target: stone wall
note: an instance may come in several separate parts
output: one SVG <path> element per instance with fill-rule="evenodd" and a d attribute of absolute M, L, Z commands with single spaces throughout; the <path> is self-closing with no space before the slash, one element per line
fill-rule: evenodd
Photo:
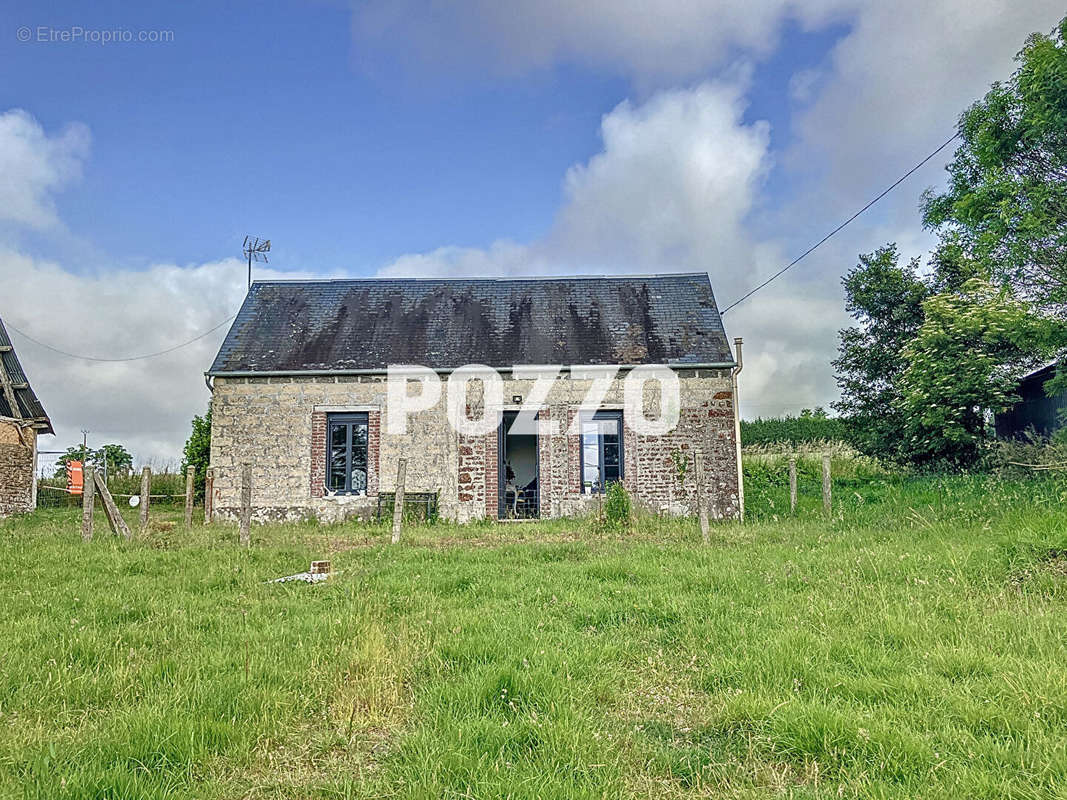
<path fill-rule="evenodd" d="M 20 427 L 11 422 L 0 421 L 0 516 L 32 511 L 36 506 L 34 476 L 36 444 L 36 432 L 31 428 Z"/>
<path fill-rule="evenodd" d="M 218 378 L 214 381 L 211 464 L 215 473 L 215 507 L 221 516 L 236 516 L 239 504 L 241 463 L 253 464 L 253 515 L 258 521 L 315 517 L 329 521 L 372 514 L 377 506 L 376 491 L 394 491 L 398 457 L 408 458 L 406 490 L 438 492 L 442 516 L 462 522 L 497 516 L 497 433 L 466 437 L 451 430 L 446 417 L 445 386 L 439 403 L 430 410 L 409 416 L 407 433 L 394 435 L 386 430 L 386 385 L 382 375 L 285 378 Z M 732 381 L 729 370 L 680 370 L 681 404 L 678 428 L 661 436 L 639 436 L 624 425 L 624 481 L 637 502 L 662 513 L 695 513 L 693 453 L 698 448 L 704 452 L 709 508 L 713 518 L 729 518 L 738 515 L 738 489 Z M 580 493 L 580 437 L 570 430 L 592 381 L 563 376 L 556 380 L 539 414 L 541 515 L 550 517 L 584 513 L 597 499 Z M 326 416 L 332 412 L 367 411 L 369 420 L 368 494 L 356 497 L 324 497 Z M 623 380 L 615 379 L 600 409 L 623 408 Z M 504 399 L 528 395 L 533 383 L 504 378 Z M 681 453 L 689 460 L 689 478 L 679 485 L 672 455 Z M 656 384 L 646 386 L 645 413 L 654 417 L 659 399 Z M 481 415 L 481 399 L 474 390 L 467 400 L 467 412 L 473 419 Z"/>

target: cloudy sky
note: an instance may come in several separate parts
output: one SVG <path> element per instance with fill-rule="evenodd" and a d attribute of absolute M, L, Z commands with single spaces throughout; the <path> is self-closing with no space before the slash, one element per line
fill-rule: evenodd
<path fill-rule="evenodd" d="M 305 276 L 572 274 L 707 270 L 723 307 L 785 264 L 949 137 L 960 112 L 1010 69 L 1028 33 L 1050 30 L 1064 8 L 1046 0 L 807 0 L 586 0 L 287 2 L 264 4 L 71 2 L 42 7 L 6 1 L 0 21 L 0 318 L 46 346 L 82 356 L 120 358 L 161 351 L 199 335 L 234 314 L 246 289 L 240 245 L 246 232 L 272 238 L 275 251 L 260 277 Z M 895 240 L 906 256 L 926 254 L 932 242 L 917 219 L 919 194 L 942 179 L 947 150 L 872 211 L 781 279 L 726 315 L 727 333 L 747 340 L 741 399 L 748 418 L 828 403 L 836 397 L 830 362 L 843 315 L 840 277 L 861 253 Z M 10 331 L 21 358 L 58 431 L 46 449 L 64 449 L 88 429 L 91 442 L 123 441 L 141 462 L 177 460 L 191 417 L 208 406 L 204 377 L 226 326 L 189 346 L 153 359 L 108 363 L 67 357 Z"/>

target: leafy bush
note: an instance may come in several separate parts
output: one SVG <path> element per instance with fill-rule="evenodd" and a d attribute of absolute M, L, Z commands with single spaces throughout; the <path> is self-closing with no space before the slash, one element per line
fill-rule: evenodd
<path fill-rule="evenodd" d="M 629 526 L 631 514 L 631 500 L 628 492 L 621 482 L 613 482 L 608 485 L 604 506 L 604 521 L 608 528 L 621 529 Z"/>
<path fill-rule="evenodd" d="M 198 500 L 203 500 L 206 482 L 206 472 L 210 462 L 211 428 L 211 411 L 210 407 L 204 416 L 194 415 L 191 425 L 191 434 L 185 445 L 183 452 L 182 470 L 183 474 L 189 466 L 195 466 L 194 490 Z"/>
<path fill-rule="evenodd" d="M 987 452 L 985 466 L 1005 477 L 1019 478 L 1050 474 L 1059 477 L 1067 473 L 1067 444 L 1055 437 L 1050 441 L 1037 436 L 1033 436 L 1022 440 L 1004 440 L 993 443 Z"/>

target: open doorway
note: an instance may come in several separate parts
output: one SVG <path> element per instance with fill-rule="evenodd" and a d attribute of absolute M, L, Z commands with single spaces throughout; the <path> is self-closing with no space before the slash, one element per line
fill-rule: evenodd
<path fill-rule="evenodd" d="M 539 468 L 538 437 L 535 432 L 518 431 L 512 432 L 513 424 L 518 414 L 514 411 L 505 411 L 503 415 L 498 437 L 499 462 L 498 519 L 535 519 L 539 517 Z"/>

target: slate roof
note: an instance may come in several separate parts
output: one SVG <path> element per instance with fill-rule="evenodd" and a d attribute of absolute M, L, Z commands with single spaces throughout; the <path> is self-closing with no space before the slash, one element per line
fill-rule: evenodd
<path fill-rule="evenodd" d="M 542 279 L 381 279 L 254 282 L 208 374 L 266 374 L 383 371 L 389 364 L 418 364 L 444 372 L 473 362 L 503 369 L 525 364 L 591 365 L 612 364 L 730 365 L 734 364 L 707 273 L 646 276 L 548 278 Z"/>
<path fill-rule="evenodd" d="M 52 425 L 44 409 L 32 389 L 17 357 L 10 338 L 0 318 L 0 358 L 3 368 L 0 372 L 0 416 L 26 420 L 36 423 L 35 427 L 49 434 L 53 433 Z M 3 386 L 5 374 L 11 385 L 17 408 L 13 410 L 8 399 L 8 393 Z"/>

